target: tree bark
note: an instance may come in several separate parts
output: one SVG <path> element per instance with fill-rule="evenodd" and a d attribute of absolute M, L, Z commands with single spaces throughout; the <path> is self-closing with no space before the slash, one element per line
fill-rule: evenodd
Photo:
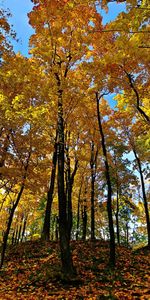
<path fill-rule="evenodd" d="M 79 230 L 80 216 L 80 204 L 81 198 L 80 200 L 81 196 L 82 186 L 82 180 L 81 183 L 79 191 L 78 199 L 77 212 L 77 223 L 76 236 L 76 240 L 78 240 L 79 234 Z"/>
<path fill-rule="evenodd" d="M 119 194 L 118 183 L 117 186 L 117 207 L 115 217 L 116 215 L 116 222 L 117 236 L 117 240 L 119 246 L 120 244 L 120 237 L 119 222 Z"/>
<path fill-rule="evenodd" d="M 14 244 L 17 244 L 18 230 L 18 224 L 15 230 L 14 240 Z"/>
<path fill-rule="evenodd" d="M 102 126 L 100 111 L 99 106 L 99 101 L 104 95 L 104 94 L 99 97 L 97 92 L 96 94 L 97 108 L 97 112 L 98 122 L 101 139 L 102 149 L 104 158 L 105 168 L 105 174 L 107 185 L 107 193 L 108 191 L 107 200 L 107 209 L 109 225 L 110 241 L 110 265 L 115 266 L 115 238 L 113 221 L 112 210 L 112 191 L 110 175 L 109 168 L 108 160 L 107 155 L 107 151 L 105 143 L 105 139 Z"/>
<path fill-rule="evenodd" d="M 97 150 L 95 155 L 94 152 L 94 141 L 92 141 L 91 146 L 91 158 L 90 162 L 91 170 L 91 240 L 95 240 L 95 184 L 96 168 L 96 163 L 98 151 Z"/>
<path fill-rule="evenodd" d="M 73 188 L 74 180 L 78 167 L 78 160 L 75 160 L 74 170 L 73 171 L 71 175 L 71 173 L 70 160 L 68 148 L 66 148 L 67 163 L 66 186 L 66 190 L 67 208 L 67 215 L 68 231 L 69 241 L 71 238 L 71 234 L 73 221 L 72 204 L 72 192 Z"/>
<path fill-rule="evenodd" d="M 56 136 L 55 140 L 53 156 L 52 161 L 52 169 L 51 174 L 50 187 L 47 194 L 47 200 L 45 214 L 44 222 L 43 227 L 41 238 L 48 241 L 50 238 L 50 224 L 51 214 L 51 210 L 53 199 L 54 190 L 55 180 L 56 169 L 57 161 L 57 133 L 56 131 Z"/>
<path fill-rule="evenodd" d="M 126 242 L 127 248 L 129 245 L 129 229 L 128 222 L 126 222 Z"/>
<path fill-rule="evenodd" d="M 27 220 L 27 216 L 25 216 L 24 219 L 23 224 L 23 228 L 21 238 L 21 242 L 23 242 L 24 237 L 26 228 Z"/>
<path fill-rule="evenodd" d="M 7 225 L 6 231 L 4 232 L 3 241 L 2 247 L 1 258 L 0 268 L 2 268 L 4 261 L 5 255 L 7 244 L 9 234 L 13 218 L 15 211 L 18 205 L 20 200 L 25 187 L 25 183 L 27 175 L 27 172 L 31 155 L 31 153 L 30 151 L 27 159 L 26 164 L 24 167 L 24 174 L 22 180 L 22 186 L 21 184 L 20 190 L 17 196 L 17 198 L 10 211 L 10 213 Z"/>
<path fill-rule="evenodd" d="M 82 207 L 82 213 L 81 211 L 82 215 L 82 240 L 86 241 L 84 240 L 86 240 L 87 226 L 87 199 L 86 201 L 87 193 L 87 186 L 85 186 L 85 193 L 84 198 L 83 202 L 84 200 Z"/>
<path fill-rule="evenodd" d="M 67 221 L 66 204 L 66 197 L 64 187 L 64 126 L 63 111 L 63 107 L 62 94 L 63 92 L 61 88 L 61 82 L 58 74 L 56 73 L 56 77 L 58 89 L 58 191 L 59 213 L 59 226 L 60 242 L 61 258 L 62 266 L 62 270 L 64 278 L 66 281 L 71 279 L 74 274 L 74 270 L 72 258 L 68 233 Z"/>
<path fill-rule="evenodd" d="M 19 227 L 17 239 L 17 245 L 20 241 L 21 234 L 22 228 L 22 221 L 21 219 L 21 223 Z"/>
<path fill-rule="evenodd" d="M 84 204 L 82 212 L 82 219 L 83 225 L 82 236 L 82 240 L 85 241 L 86 239 L 87 225 L 87 209 L 86 204 Z"/>
<path fill-rule="evenodd" d="M 24 187 L 24 182 L 21 187 L 16 200 L 11 209 L 8 221 L 6 230 L 4 234 L 2 247 L 1 258 L 0 268 L 2 268 L 4 261 L 5 255 L 7 244 L 9 234 L 13 218 L 14 214 L 15 211 L 17 207 L 23 192 L 25 185 Z"/>
<path fill-rule="evenodd" d="M 15 235 L 15 231 L 14 229 L 12 236 L 12 245 L 14 245 L 14 239 Z"/>
<path fill-rule="evenodd" d="M 135 147 L 133 147 L 133 151 L 136 159 L 139 170 L 141 183 L 142 189 L 143 200 L 145 212 L 146 220 L 147 229 L 148 243 L 149 248 L 150 246 L 150 219 L 148 205 L 146 194 L 145 187 L 144 179 L 142 169 L 140 158 L 139 158 L 135 149 Z"/>

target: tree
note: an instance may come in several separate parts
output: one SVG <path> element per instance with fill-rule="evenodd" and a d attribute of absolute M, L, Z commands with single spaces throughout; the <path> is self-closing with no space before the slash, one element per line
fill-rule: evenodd
<path fill-rule="evenodd" d="M 101 116 L 99 107 L 99 103 L 100 99 L 104 96 L 103 94 L 101 95 L 100 96 L 98 92 L 96 92 L 97 111 L 97 115 L 99 128 L 101 138 L 101 142 L 104 160 L 105 166 L 105 173 L 107 185 L 107 208 L 109 224 L 110 242 L 110 264 L 115 265 L 115 259 L 116 261 L 115 252 L 115 238 L 113 221 L 112 210 L 112 187 L 110 174 L 110 170 L 108 160 L 108 156 L 106 146 L 105 138 L 102 125 Z"/>
<path fill-rule="evenodd" d="M 91 170 L 91 239 L 94 240 L 95 238 L 95 185 L 96 175 L 97 163 L 98 149 L 97 147 L 96 152 L 94 151 L 95 145 L 93 140 L 92 139 L 91 146 L 91 158 L 90 162 Z"/>
<path fill-rule="evenodd" d="M 56 172 L 57 158 L 57 134 L 56 134 L 54 146 L 54 148 L 52 160 L 52 168 L 50 181 L 50 185 L 49 189 L 47 193 L 47 201 L 46 205 L 44 221 L 42 233 L 41 238 L 45 240 L 49 240 L 50 238 L 50 228 L 51 210 L 52 204 L 54 191 L 55 177 Z"/>
<path fill-rule="evenodd" d="M 41 61 L 45 67 L 45 72 L 55 79 L 55 98 L 57 98 L 57 126 L 58 138 L 57 142 L 58 150 L 58 190 L 59 212 L 59 220 L 60 242 L 62 265 L 63 272 L 66 278 L 70 278 L 74 273 L 69 243 L 69 237 L 67 231 L 67 227 L 66 198 L 64 186 L 64 111 L 64 101 L 67 94 L 67 90 L 69 86 L 69 81 L 73 75 L 74 72 L 70 70 L 73 65 L 75 66 L 78 61 L 84 57 L 89 44 L 88 38 L 86 32 L 91 26 L 89 22 L 91 17 L 92 17 L 96 27 L 100 24 L 101 19 L 94 6 L 90 4 L 88 6 L 84 4 L 69 2 L 62 2 L 61 5 L 58 1 L 52 0 L 54 1 L 33 1 L 35 4 L 33 11 L 29 14 L 30 24 L 35 28 L 36 32 L 30 39 L 30 43 L 33 47 L 31 51 L 33 55 Z M 78 17 L 75 23 L 74 17 Z M 71 77 L 67 74 L 71 73 Z M 80 38 L 80 42 L 76 42 L 79 40 Z"/>

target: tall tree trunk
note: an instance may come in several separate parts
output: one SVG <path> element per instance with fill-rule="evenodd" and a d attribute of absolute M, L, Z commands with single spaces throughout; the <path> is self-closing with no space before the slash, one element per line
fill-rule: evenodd
<path fill-rule="evenodd" d="M 84 240 L 86 240 L 87 226 L 87 208 L 85 203 L 82 210 L 82 221 L 83 225 L 82 234 L 82 240 L 86 241 Z"/>
<path fill-rule="evenodd" d="M 133 151 L 136 159 L 139 170 L 141 183 L 142 189 L 143 200 L 145 212 L 146 220 L 147 229 L 148 243 L 149 248 L 150 246 L 150 219 L 148 205 L 145 189 L 145 185 L 144 180 L 142 169 L 140 158 L 139 158 L 137 153 L 135 149 L 135 147 L 133 147 Z"/>
<path fill-rule="evenodd" d="M 25 216 L 24 219 L 23 224 L 23 228 L 21 237 L 21 241 L 22 243 L 25 235 L 26 226 L 27 222 L 27 216 Z"/>
<path fill-rule="evenodd" d="M 128 248 L 129 245 L 129 231 L 128 220 L 126 223 L 126 244 Z"/>
<path fill-rule="evenodd" d="M 67 166 L 66 179 L 66 199 L 67 211 L 67 215 L 68 231 L 68 235 L 70 241 L 71 238 L 71 233 L 73 221 L 72 218 L 73 220 L 72 205 L 72 191 L 71 180 L 71 176 L 70 159 L 69 154 L 68 147 L 66 147 L 66 156 L 67 160 L 66 162 Z"/>
<path fill-rule="evenodd" d="M 17 243 L 21 242 L 20 241 L 21 234 L 22 228 L 22 221 L 21 219 L 21 223 L 19 227 L 17 239 Z"/>
<path fill-rule="evenodd" d="M 119 194 L 118 183 L 117 185 L 117 202 L 116 215 L 115 213 L 116 218 L 116 222 L 117 236 L 117 240 L 119 246 L 120 244 L 120 237 L 119 222 Z"/>
<path fill-rule="evenodd" d="M 81 211 L 82 215 L 82 240 L 86 240 L 87 228 L 87 199 L 86 201 L 87 193 L 87 186 L 85 186 L 85 192 L 82 208 L 82 213 Z"/>
<path fill-rule="evenodd" d="M 59 220 L 57 216 L 56 215 L 55 224 L 55 238 L 57 242 L 59 239 Z"/>
<path fill-rule="evenodd" d="M 96 163 L 98 152 L 97 150 L 95 155 L 94 150 L 94 141 L 92 141 L 91 146 L 91 158 L 90 162 L 91 170 L 91 240 L 94 240 L 95 238 L 95 198 L 94 200 L 95 196 L 95 184 L 96 168 Z"/>
<path fill-rule="evenodd" d="M 12 236 L 12 245 L 14 245 L 15 234 L 15 230 L 14 229 Z"/>
<path fill-rule="evenodd" d="M 15 229 L 14 242 L 14 244 L 17 244 L 18 230 L 18 224 L 17 227 Z"/>
<path fill-rule="evenodd" d="M 67 208 L 67 215 L 68 231 L 68 235 L 70 240 L 71 238 L 71 234 L 73 221 L 72 204 L 72 192 L 73 188 L 74 180 L 78 167 L 78 160 L 75 160 L 74 170 L 73 171 L 71 175 L 71 173 L 70 160 L 68 148 L 66 148 L 67 165 L 66 184 L 66 190 Z"/>
<path fill-rule="evenodd" d="M 81 183 L 79 191 L 78 199 L 77 212 L 77 221 L 76 236 L 76 240 L 78 240 L 79 234 L 79 230 L 80 216 L 80 204 L 81 198 L 82 184 L 82 180 Z"/>
<path fill-rule="evenodd" d="M 52 240 L 54 240 L 55 228 L 56 219 L 56 215 L 51 215 L 51 223 L 50 236 L 50 240 L 54 241 Z"/>
<path fill-rule="evenodd" d="M 3 237 L 3 242 L 2 247 L 1 258 L 0 269 L 3 266 L 5 255 L 7 244 L 9 234 L 13 218 L 14 214 L 15 211 L 17 207 L 23 192 L 25 186 L 24 185 L 23 183 L 22 185 L 19 192 L 16 200 L 15 203 L 14 203 L 12 208 L 11 208 L 9 217 L 6 230 Z"/>
<path fill-rule="evenodd" d="M 51 210 L 53 199 L 54 190 L 55 178 L 56 171 L 57 159 L 57 133 L 56 131 L 56 136 L 55 140 L 53 156 L 52 161 L 52 169 L 51 174 L 50 187 L 47 194 L 47 200 L 45 214 L 44 222 L 43 227 L 41 238 L 48 241 L 50 238 L 50 226 Z"/>
<path fill-rule="evenodd" d="M 94 187 L 95 180 L 94 167 L 94 143 L 92 140 L 91 151 L 91 158 L 90 162 L 91 170 L 91 239 L 94 240 L 95 238 L 95 215 L 94 198 L 94 192 L 95 194 Z"/>
<path fill-rule="evenodd" d="M 63 111 L 62 92 L 60 79 L 58 73 L 55 73 L 58 89 L 58 191 L 59 213 L 59 223 L 60 245 L 61 255 L 62 269 L 63 275 L 65 279 L 66 280 L 70 280 L 71 278 L 74 274 L 74 270 L 71 252 L 68 231 L 67 223 L 66 202 L 66 197 L 64 187 L 64 128 Z"/>
<path fill-rule="evenodd" d="M 20 190 L 17 196 L 17 198 L 10 211 L 10 213 L 7 225 L 6 231 L 4 232 L 2 248 L 1 257 L 0 269 L 3 266 L 4 260 L 7 244 L 9 234 L 15 211 L 18 205 L 20 200 L 25 187 L 25 183 L 27 175 L 27 172 L 31 155 L 31 150 L 27 158 L 26 165 L 24 167 L 24 174 L 22 180 L 22 186 L 21 184 Z"/>
<path fill-rule="evenodd" d="M 115 238 L 113 221 L 112 210 L 112 191 L 110 175 L 109 168 L 108 160 L 107 155 L 107 151 L 105 143 L 105 139 L 102 126 L 100 111 L 99 107 L 99 103 L 100 99 L 105 95 L 98 96 L 98 93 L 96 93 L 97 109 L 97 113 L 99 129 L 101 138 L 101 142 L 104 160 L 105 166 L 105 174 L 107 185 L 107 193 L 108 191 L 107 200 L 107 209 L 109 225 L 110 241 L 110 265 L 115 266 Z"/>

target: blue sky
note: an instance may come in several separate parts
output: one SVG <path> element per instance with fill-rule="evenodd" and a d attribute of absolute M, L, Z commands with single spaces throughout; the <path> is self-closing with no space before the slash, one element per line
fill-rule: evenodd
<path fill-rule="evenodd" d="M 9 8 L 11 13 L 12 13 L 12 18 L 10 19 L 10 23 L 13 24 L 14 29 L 17 33 L 17 37 L 19 38 L 19 42 L 18 43 L 14 43 L 14 48 L 16 52 L 20 51 L 23 55 L 27 56 L 28 54 L 28 42 L 29 38 L 33 32 L 32 27 L 28 24 L 28 20 L 27 13 L 32 10 L 33 5 L 31 1 L 29 0 L 0 0 L 2 8 Z M 100 10 L 103 17 L 103 23 L 105 24 L 110 21 L 114 19 L 115 19 L 118 14 L 119 13 L 125 9 L 125 4 L 121 3 L 121 4 L 114 3 L 110 3 L 109 6 L 109 10 L 107 14 L 104 10 Z"/>
<path fill-rule="evenodd" d="M 17 39 L 18 37 L 19 41 L 18 43 L 14 43 L 14 49 L 17 53 L 18 51 L 20 52 L 24 55 L 27 56 L 28 54 L 28 44 L 29 38 L 33 32 L 32 28 L 31 27 L 28 23 L 28 19 L 27 14 L 30 10 L 31 11 L 33 5 L 31 1 L 29 0 L 0 0 L 2 3 L 2 5 L 1 6 L 6 9 L 6 8 L 10 8 L 9 9 L 12 14 L 12 18 L 10 18 L 10 23 L 13 24 L 13 28 L 17 34 Z"/>

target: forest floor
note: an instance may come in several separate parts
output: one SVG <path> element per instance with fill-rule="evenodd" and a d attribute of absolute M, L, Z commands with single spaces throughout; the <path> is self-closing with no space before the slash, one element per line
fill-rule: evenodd
<path fill-rule="evenodd" d="M 60 278 L 60 261 L 59 246 L 57 242 L 43 242 L 38 240 L 26 242 L 9 248 L 8 249 L 4 266 L 0 272 L 0 300 L 12 300 L 21 299 L 36 300 L 49 299 L 54 300 L 58 299 L 71 300 L 77 299 L 79 300 L 86 299 L 84 300 L 113 299 L 125 300 L 128 299 L 150 299 L 150 251 L 146 248 L 134 252 L 124 247 L 117 247 L 117 261 L 116 268 L 113 270 L 108 267 L 109 249 L 109 243 L 101 241 L 89 242 L 75 241 L 71 242 L 74 264 L 78 273 L 79 281 L 69 284 L 62 282 Z"/>

